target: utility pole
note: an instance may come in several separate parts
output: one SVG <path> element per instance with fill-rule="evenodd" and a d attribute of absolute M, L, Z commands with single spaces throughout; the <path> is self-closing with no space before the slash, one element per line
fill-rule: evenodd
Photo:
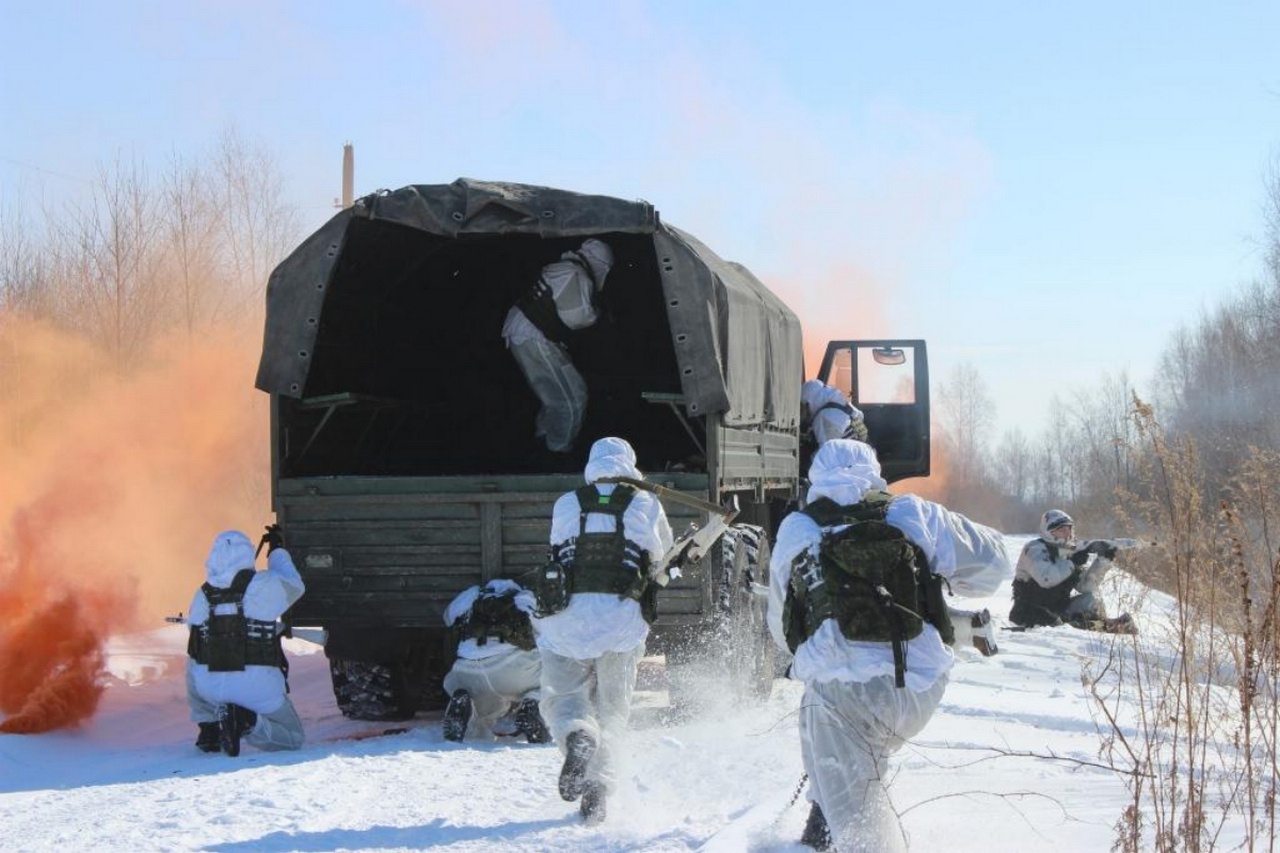
<path fill-rule="evenodd" d="M 334 207 L 341 209 L 346 209 L 352 206 L 354 199 L 353 193 L 354 177 L 354 149 L 352 143 L 346 142 L 343 148 L 342 189 L 341 199 L 334 198 Z"/>

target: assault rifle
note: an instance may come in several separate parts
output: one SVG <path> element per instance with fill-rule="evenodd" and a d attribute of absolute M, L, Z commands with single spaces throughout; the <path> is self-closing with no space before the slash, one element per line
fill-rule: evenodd
<path fill-rule="evenodd" d="M 667 500 L 706 511 L 710 517 L 704 528 L 693 522 L 675 541 L 673 545 L 662 557 L 657 564 L 654 580 L 659 586 L 666 586 L 670 581 L 681 576 L 681 566 L 687 562 L 699 560 L 728 528 L 739 512 L 735 495 L 733 508 L 729 508 L 671 489 L 642 480 L 623 476 L 599 478 L 598 483 L 623 483 L 654 494 L 661 500 Z"/>
<path fill-rule="evenodd" d="M 1071 552 L 1072 562 L 1084 570 L 1076 585 L 1076 589 L 1083 594 L 1095 592 L 1108 572 L 1117 551 L 1138 549 L 1154 545 L 1156 542 L 1127 538 L 1085 540 Z M 1074 557 L 1083 554 L 1095 554 L 1095 559 L 1085 568 L 1086 562 L 1078 562 Z"/>
<path fill-rule="evenodd" d="M 1158 543 L 1152 540 L 1144 540 L 1132 538 L 1103 538 L 1101 539 L 1091 539 L 1082 541 L 1069 551 L 1070 554 L 1085 552 L 1099 554 L 1100 550 L 1106 547 L 1113 548 L 1118 551 L 1134 550 L 1153 546 Z"/>

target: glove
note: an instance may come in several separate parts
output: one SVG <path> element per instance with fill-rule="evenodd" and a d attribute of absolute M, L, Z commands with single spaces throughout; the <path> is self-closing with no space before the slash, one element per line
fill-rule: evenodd
<path fill-rule="evenodd" d="M 1109 560 L 1113 560 L 1117 553 L 1117 548 L 1109 543 L 1098 541 L 1091 544 L 1090 549 L 1100 557 Z"/>
<path fill-rule="evenodd" d="M 688 563 L 693 543 L 691 540 L 669 561 L 668 566 L 672 578 L 680 577 L 682 570 Z"/>
<path fill-rule="evenodd" d="M 1069 558 L 1070 562 L 1078 568 L 1083 566 L 1087 561 L 1092 552 L 1087 547 L 1074 552 Z"/>
<path fill-rule="evenodd" d="M 278 524 L 267 525 L 261 541 L 267 544 L 269 554 L 276 549 L 284 547 L 284 539 L 282 531 Z"/>

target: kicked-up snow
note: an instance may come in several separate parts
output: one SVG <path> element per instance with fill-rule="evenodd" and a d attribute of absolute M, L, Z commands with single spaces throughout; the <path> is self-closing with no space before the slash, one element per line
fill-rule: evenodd
<path fill-rule="evenodd" d="M 113 639 L 108 649 L 111 680 L 97 715 L 79 730 L 37 735 L 0 735 L 0 847 L 8 851 L 402 851 L 804 851 L 798 840 L 809 807 L 803 796 L 792 802 L 802 775 L 795 715 L 803 685 L 779 678 L 767 704 L 734 706 L 723 690 L 713 691 L 702 717 L 682 724 L 663 723 L 660 659 L 646 660 L 615 796 L 602 826 L 582 827 L 575 804 L 562 802 L 555 787 L 561 758 L 553 745 L 527 745 L 512 738 L 456 744 L 442 740 L 438 711 L 401 724 L 346 721 L 333 704 L 326 660 L 316 645 L 288 640 L 293 700 L 304 720 L 309 740 L 299 752 L 264 753 L 247 746 L 238 758 L 198 752 L 193 745 L 196 728 L 188 719 L 182 678 L 186 629 L 175 626 Z M 1065 628 L 999 632 L 1000 653 L 987 659 L 972 649 L 960 649 L 943 704 L 922 735 L 895 756 L 890 791 L 914 851 L 1106 851 L 1128 795 L 1120 777 L 1099 761 L 1100 740 L 1081 679 L 1082 664 L 1105 656 L 1114 638 Z M 987 606 L 1002 626 L 1010 604 L 1008 583 L 993 598 L 954 602 L 971 610 Z M 408 727 L 403 733 L 373 737 L 389 727 Z"/>

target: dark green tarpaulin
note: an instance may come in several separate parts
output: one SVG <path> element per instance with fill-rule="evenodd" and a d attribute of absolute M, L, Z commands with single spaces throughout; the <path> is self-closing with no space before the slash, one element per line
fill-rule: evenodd
<path fill-rule="evenodd" d="M 255 385 L 265 391 L 298 398 L 303 393 L 327 289 L 342 252 L 348 225 L 356 218 L 383 220 L 449 238 L 476 235 L 528 234 L 548 238 L 583 236 L 612 232 L 652 235 L 686 405 L 693 416 L 722 411 L 728 426 L 771 425 L 790 429 L 798 422 L 803 365 L 800 326 L 795 314 L 743 266 L 723 260 L 693 236 L 662 222 L 651 204 L 527 185 L 460 179 L 448 185 L 416 185 L 368 196 L 335 216 L 294 250 L 272 273 L 268 285 L 264 346 Z"/>

